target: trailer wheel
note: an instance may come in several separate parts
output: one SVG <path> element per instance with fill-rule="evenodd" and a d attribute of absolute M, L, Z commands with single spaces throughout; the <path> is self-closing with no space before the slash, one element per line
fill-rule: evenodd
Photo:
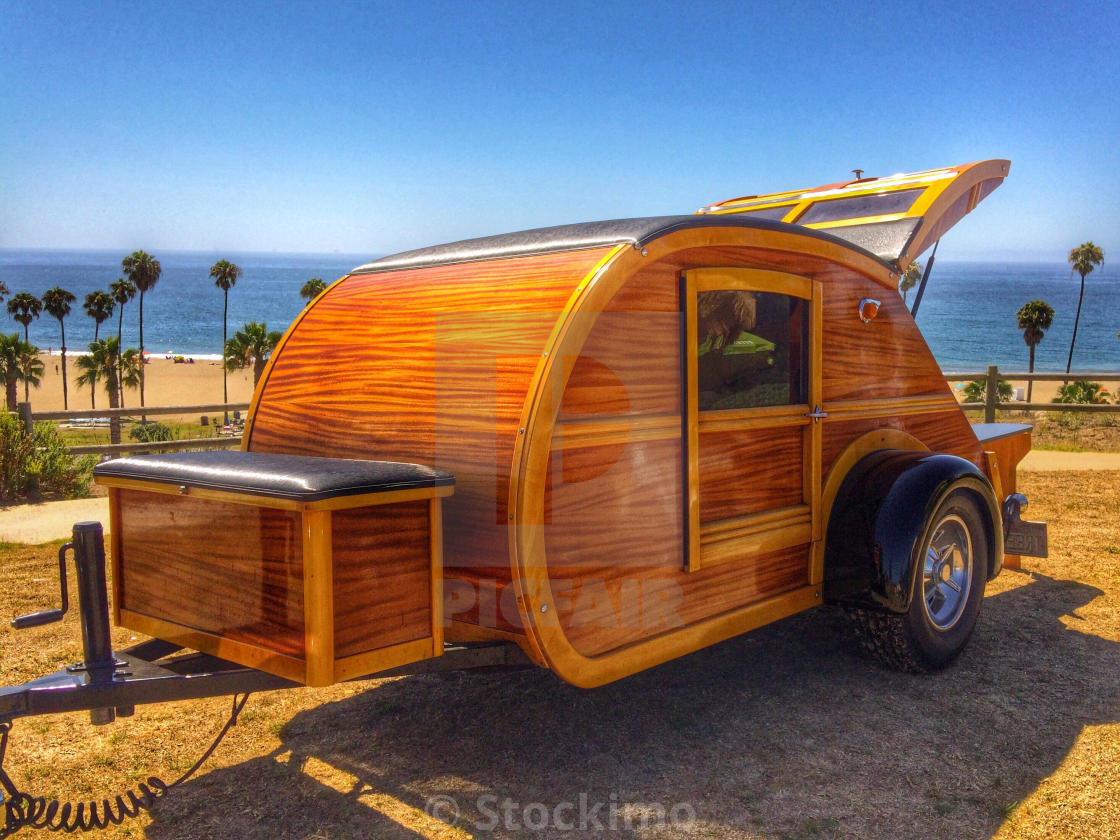
<path fill-rule="evenodd" d="M 848 611 L 859 629 L 863 649 L 888 666 L 915 673 L 931 672 L 945 668 L 955 660 L 966 646 L 976 625 L 983 597 L 989 564 L 989 544 L 986 521 L 979 501 L 973 492 L 959 488 L 950 492 L 938 506 L 924 528 L 920 550 L 921 561 L 915 572 L 910 608 L 904 613 L 855 608 Z"/>

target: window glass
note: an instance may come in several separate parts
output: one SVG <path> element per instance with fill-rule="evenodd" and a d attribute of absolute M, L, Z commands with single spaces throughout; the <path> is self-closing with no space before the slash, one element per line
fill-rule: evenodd
<path fill-rule="evenodd" d="M 792 203 L 778 207 L 764 208 L 744 211 L 744 215 L 749 215 L 756 218 L 760 218 L 770 220 L 781 221 L 794 205 Z"/>
<path fill-rule="evenodd" d="M 735 290 L 712 290 L 697 293 L 697 385 L 699 410 L 722 410 L 806 403 L 807 398 L 807 328 L 808 308 L 805 300 L 781 294 Z"/>
<path fill-rule="evenodd" d="M 926 188 L 922 188 L 817 201 L 795 221 L 801 225 L 899 213 L 907 212 Z"/>

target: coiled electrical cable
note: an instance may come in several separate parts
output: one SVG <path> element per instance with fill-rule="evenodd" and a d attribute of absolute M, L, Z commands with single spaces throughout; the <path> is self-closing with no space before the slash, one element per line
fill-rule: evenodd
<path fill-rule="evenodd" d="M 192 767 L 170 784 L 155 776 L 151 776 L 134 789 L 100 801 L 64 802 L 19 791 L 3 768 L 3 763 L 12 722 L 0 722 L 0 785 L 4 791 L 4 803 L 5 825 L 0 830 L 0 840 L 25 827 L 68 833 L 91 831 L 119 824 L 151 808 L 155 802 L 192 777 L 219 745 L 229 730 L 234 725 L 250 695 L 234 695 L 230 717 L 209 747 Z"/>

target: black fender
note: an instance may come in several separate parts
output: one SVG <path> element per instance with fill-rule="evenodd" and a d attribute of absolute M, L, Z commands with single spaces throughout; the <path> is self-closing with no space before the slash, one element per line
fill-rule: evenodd
<path fill-rule="evenodd" d="M 989 581 L 1002 569 L 1003 535 L 1000 511 L 991 482 L 975 464 L 956 456 L 909 450 L 881 450 L 868 454 L 855 464 L 842 482 L 831 509 L 826 537 L 823 588 L 825 602 L 905 613 L 910 607 L 915 577 L 924 562 L 919 554 L 935 509 L 949 493 L 962 488 L 975 495 L 987 521 L 989 567 L 987 573 Z"/>

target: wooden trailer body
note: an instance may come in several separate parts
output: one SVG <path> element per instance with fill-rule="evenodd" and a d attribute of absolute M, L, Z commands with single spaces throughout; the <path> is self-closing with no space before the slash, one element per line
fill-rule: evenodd
<path fill-rule="evenodd" d="M 987 445 L 977 438 L 897 290 L 900 270 L 1003 180 L 1006 160 L 949 169 L 713 205 L 695 215 L 575 225 L 463 242 L 389 257 L 360 267 L 329 287 L 297 319 L 274 352 L 253 398 L 242 447 L 248 453 L 417 463 L 454 475 L 455 493 L 442 499 L 442 630 L 447 641 L 513 640 L 536 662 L 580 687 L 600 685 L 819 604 L 824 600 L 830 514 L 845 477 L 864 456 L 883 449 L 952 454 L 985 474 L 997 503 L 1014 490 L 1014 463 L 1023 453 L 1023 434 Z M 789 221 L 841 200 L 852 200 L 864 215 L 846 219 L 834 206 L 797 225 Z M 998 510 L 992 525 L 993 575 L 1003 557 Z M 430 644 L 409 652 L 417 658 L 439 652 Z M 114 555 L 129 548 L 118 540 L 114 523 Z M 378 563 L 403 563 L 387 551 Z"/>

